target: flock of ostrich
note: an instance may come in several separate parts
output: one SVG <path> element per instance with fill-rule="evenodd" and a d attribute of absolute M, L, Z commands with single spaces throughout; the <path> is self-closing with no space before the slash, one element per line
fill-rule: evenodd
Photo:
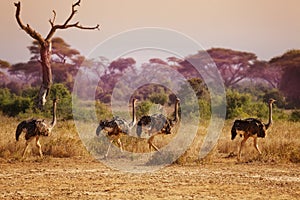
<path fill-rule="evenodd" d="M 127 122 L 126 120 L 116 116 L 109 120 L 101 120 L 96 130 L 96 134 L 98 137 L 100 133 L 105 133 L 110 140 L 110 144 L 105 155 L 107 157 L 112 143 L 117 142 L 121 151 L 123 151 L 123 145 L 121 141 L 121 135 L 128 135 L 136 126 L 136 135 L 140 138 L 142 134 L 146 134 L 150 152 L 152 147 L 157 151 L 161 151 L 153 142 L 155 136 L 162 134 L 171 134 L 176 124 L 180 121 L 179 112 L 178 113 L 180 100 L 177 98 L 175 102 L 174 111 L 174 117 L 171 119 L 162 114 L 156 114 L 143 116 L 137 121 L 135 109 L 137 99 L 133 98 L 132 101 L 132 122 Z M 272 124 L 272 104 L 277 100 L 270 99 L 268 103 L 269 107 L 269 118 L 268 123 L 264 123 L 260 120 L 256 118 L 249 118 L 241 120 L 242 119 L 235 120 L 231 129 L 231 139 L 234 140 L 238 133 L 243 138 L 240 144 L 237 159 L 240 162 L 243 147 L 247 140 L 251 137 L 253 138 L 254 146 L 260 155 L 261 153 L 257 143 L 257 138 L 264 138 L 268 129 Z M 56 113 L 56 106 L 58 99 L 53 99 L 52 116 L 52 121 L 48 125 L 44 119 L 36 119 L 32 118 L 19 123 L 16 130 L 16 141 L 18 141 L 21 134 L 23 131 L 25 134 L 25 147 L 22 156 L 24 158 L 29 144 L 34 138 L 39 151 L 40 157 L 43 157 L 42 149 L 39 140 L 41 136 L 49 136 L 57 122 Z"/>

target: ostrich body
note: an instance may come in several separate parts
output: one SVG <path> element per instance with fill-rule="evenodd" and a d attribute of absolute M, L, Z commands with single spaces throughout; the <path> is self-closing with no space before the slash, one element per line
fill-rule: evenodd
<path fill-rule="evenodd" d="M 171 130 L 174 125 L 178 122 L 179 118 L 178 110 L 179 102 L 180 101 L 177 97 L 175 104 L 174 117 L 174 119 L 170 119 L 165 116 L 161 114 L 155 114 L 151 116 L 143 116 L 139 121 L 137 124 L 136 132 L 138 137 L 141 137 L 143 130 L 146 131 L 149 136 L 148 141 L 150 152 L 152 147 L 157 151 L 159 151 L 158 147 L 156 147 L 153 143 L 154 137 L 161 134 L 171 134 Z"/>
<path fill-rule="evenodd" d="M 110 143 L 107 151 L 105 155 L 105 157 L 107 157 L 112 143 L 114 142 L 112 141 L 117 141 L 117 143 L 120 147 L 121 151 L 123 151 L 123 145 L 120 138 L 121 138 L 122 135 L 127 135 L 131 129 L 135 126 L 136 122 L 135 104 L 137 100 L 138 99 L 133 98 L 132 103 L 132 121 L 129 123 L 125 120 L 119 117 L 118 116 L 109 121 L 107 120 L 101 120 L 96 130 L 96 135 L 99 136 L 100 132 L 103 130 L 105 130 L 107 134 L 107 135 L 110 139 Z"/>
<path fill-rule="evenodd" d="M 147 132 L 148 135 L 152 135 L 153 133 L 161 131 L 165 131 L 168 134 L 170 134 L 169 129 L 167 129 L 170 121 L 167 117 L 162 114 L 153 114 L 155 115 L 148 116 L 144 116 L 138 121 L 137 126 L 136 132 L 138 137 L 141 137 L 143 131 Z"/>
<path fill-rule="evenodd" d="M 231 130 L 231 139 L 234 140 L 239 131 L 240 137 L 244 136 L 243 140 L 241 142 L 238 154 L 238 161 L 240 160 L 241 156 L 242 148 L 243 148 L 246 141 L 251 137 L 253 138 L 255 150 L 256 149 L 260 155 L 261 153 L 257 143 L 257 138 L 264 138 L 268 129 L 272 124 L 273 123 L 272 118 L 272 105 L 275 101 L 274 99 L 270 99 L 268 104 L 269 106 L 269 120 L 267 124 L 263 123 L 261 120 L 254 118 L 249 118 L 242 120 L 235 120 Z"/>
<path fill-rule="evenodd" d="M 40 158 L 44 156 L 43 155 L 40 142 L 39 141 L 40 136 L 48 136 L 51 134 L 52 130 L 56 124 L 57 121 L 56 116 L 56 108 L 57 100 L 55 99 L 53 100 L 52 117 L 52 122 L 48 125 L 45 121 L 44 119 L 36 119 L 32 118 L 32 119 L 25 120 L 18 124 L 16 131 L 16 141 L 18 141 L 21 134 L 23 131 L 25 134 L 25 139 L 26 141 L 25 146 L 22 157 L 24 158 L 29 144 L 31 140 L 36 139 L 36 145 L 39 149 Z"/>

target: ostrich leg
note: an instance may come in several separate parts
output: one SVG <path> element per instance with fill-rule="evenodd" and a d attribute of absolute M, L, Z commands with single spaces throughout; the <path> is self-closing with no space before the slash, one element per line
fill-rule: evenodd
<path fill-rule="evenodd" d="M 121 152 L 123 152 L 123 145 L 119 137 L 117 140 L 117 144 L 119 145 Z"/>
<path fill-rule="evenodd" d="M 105 158 L 109 157 L 108 156 L 109 151 L 113 142 L 113 140 L 111 140 L 109 146 L 105 155 Z"/>
<path fill-rule="evenodd" d="M 108 154 L 110 150 L 112 144 L 114 140 L 113 138 L 111 141 L 110 139 L 110 143 L 109 146 L 105 155 L 105 158 L 109 157 L 108 156 Z M 119 145 L 121 152 L 123 152 L 123 146 L 121 141 L 119 137 L 117 140 L 117 144 Z"/>
<path fill-rule="evenodd" d="M 28 147 L 28 143 L 29 145 L 28 141 L 26 141 L 24 150 L 23 151 L 22 158 L 25 158 L 25 154 L 26 154 Z"/>
<path fill-rule="evenodd" d="M 151 147 L 153 147 L 156 151 L 160 152 L 160 151 L 157 146 L 153 144 L 154 136 L 158 135 L 156 134 L 153 135 L 148 139 L 149 149 L 151 153 Z"/>
<path fill-rule="evenodd" d="M 23 151 L 22 158 L 25 158 L 26 152 L 27 152 L 30 141 L 32 141 L 33 138 L 28 138 L 30 139 L 26 140 L 25 145 L 25 147 Z"/>
<path fill-rule="evenodd" d="M 238 156 L 237 160 L 240 161 L 242 151 L 242 147 L 243 148 L 245 143 L 249 137 L 250 136 L 245 136 L 240 145 L 240 150 L 239 148 Z"/>
<path fill-rule="evenodd" d="M 262 154 L 258 146 L 257 142 L 257 138 L 255 136 L 254 141 L 254 145 L 255 149 L 260 153 L 258 154 Z"/>
<path fill-rule="evenodd" d="M 40 157 L 43 158 L 43 155 L 41 145 L 39 141 L 39 137 L 36 137 L 36 146 L 38 147 L 39 151 Z"/>

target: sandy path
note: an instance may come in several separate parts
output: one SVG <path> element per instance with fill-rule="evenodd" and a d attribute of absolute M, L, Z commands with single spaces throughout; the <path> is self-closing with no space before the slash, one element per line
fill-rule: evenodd
<path fill-rule="evenodd" d="M 291 164 L 279 165 L 263 164 L 259 163 L 245 164 L 237 164 L 233 161 L 208 164 L 202 164 L 186 166 L 173 165 L 152 173 L 134 174 L 113 170 L 96 161 L 89 160 L 78 158 L 67 159 L 59 158 L 48 158 L 44 160 L 15 161 L 10 163 L 4 162 L 0 162 L 0 199 L 300 199 L 300 166 Z"/>

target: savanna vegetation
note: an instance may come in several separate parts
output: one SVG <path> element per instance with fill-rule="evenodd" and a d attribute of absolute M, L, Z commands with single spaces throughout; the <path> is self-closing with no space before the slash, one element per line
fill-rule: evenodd
<path fill-rule="evenodd" d="M 300 50 L 291 50 L 273 58 L 269 61 L 259 61 L 254 53 L 237 51 L 229 49 L 213 48 L 206 51 L 215 63 L 224 81 L 227 104 L 225 125 L 217 145 L 203 162 L 207 162 L 216 158 L 224 158 L 232 156 L 236 153 L 239 140 L 230 141 L 230 130 L 233 120 L 237 118 L 256 117 L 266 121 L 268 116 L 268 107 L 266 102 L 270 98 L 276 99 L 273 116 L 274 124 L 266 138 L 259 141 L 263 155 L 259 156 L 253 152 L 255 148 L 245 148 L 245 154 L 248 161 L 277 162 L 300 162 L 300 140 L 294 139 L 299 137 L 300 115 L 300 96 L 298 86 L 300 82 Z M 81 65 L 89 69 L 98 80 L 98 86 L 95 92 L 95 102 L 87 102 L 88 107 L 95 107 L 97 118 L 102 119 L 108 119 L 112 117 L 110 104 L 114 87 L 123 74 L 129 71 L 136 73 L 140 70 L 147 70 L 157 65 L 175 70 L 182 74 L 187 80 L 189 85 L 197 95 L 200 114 L 199 129 L 193 143 L 183 156 L 178 159 L 177 163 L 199 162 L 198 157 L 200 147 L 207 130 L 208 123 L 211 116 L 211 97 L 206 85 L 189 61 L 202 58 L 202 51 L 185 59 L 170 57 L 165 60 L 158 58 L 150 59 L 148 63 L 137 66 L 134 58 L 122 58 L 112 61 L 102 57 L 92 60 L 85 59 L 78 50 L 74 49 L 61 38 L 53 38 L 52 44 L 53 53 L 51 59 L 53 74 L 53 83 L 48 99 L 50 100 L 56 97 L 60 99 L 57 112 L 58 116 L 58 124 L 51 136 L 42 139 L 44 155 L 60 157 L 85 156 L 89 155 L 77 133 L 73 120 L 72 103 L 72 93 L 75 78 Z M 0 89 L 1 135 L 0 157 L 4 159 L 19 159 L 24 143 L 15 141 L 15 129 L 18 122 L 31 117 L 51 118 L 51 103 L 47 103 L 43 110 L 37 109 L 37 103 L 39 87 L 41 83 L 41 72 L 39 60 L 39 43 L 34 42 L 28 48 L 32 56 L 28 62 L 12 64 L 2 60 L 0 62 Z M 149 113 L 154 113 L 164 107 L 168 114 L 172 116 L 175 94 L 167 87 L 156 84 L 147 84 L 137 89 L 132 96 L 140 100 L 137 106 L 137 118 Z M 125 147 L 130 151 L 135 151 L 131 144 L 137 144 L 142 152 L 146 152 L 148 148 L 146 141 L 130 138 L 123 138 Z M 91 146 L 93 151 L 102 151 L 105 147 L 101 147 L 93 130 L 93 136 L 87 139 Z M 83 108 L 80 112 L 80 117 L 88 122 L 90 117 L 88 112 Z M 73 102 L 78 98 L 84 99 L 88 95 L 83 92 L 77 97 L 73 97 Z M 157 140 L 157 145 L 164 145 L 166 138 Z M 184 94 L 187 90 L 183 84 L 178 92 Z M 84 88 L 90 87 L 89 82 L 82 83 Z M 193 114 L 194 110 L 192 108 L 189 113 Z M 249 141 L 246 145 L 253 145 Z M 188 97 L 183 101 L 189 101 Z M 124 108 L 127 113 L 128 108 Z"/>

